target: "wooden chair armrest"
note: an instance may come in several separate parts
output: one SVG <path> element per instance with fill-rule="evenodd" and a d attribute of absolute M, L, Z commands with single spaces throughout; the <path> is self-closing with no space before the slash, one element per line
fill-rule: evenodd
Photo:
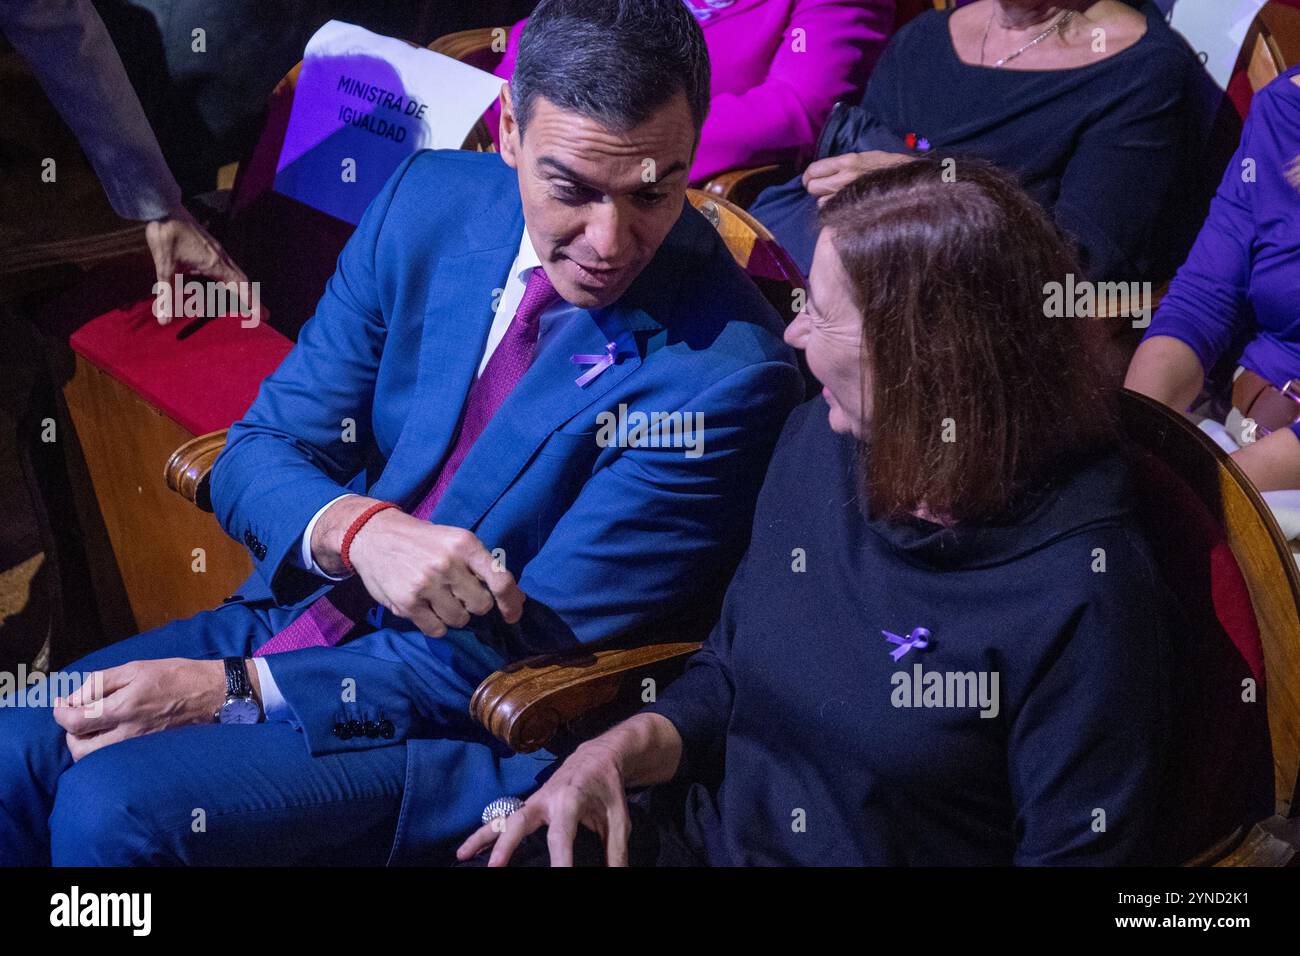
<path fill-rule="evenodd" d="M 679 674 L 689 656 L 701 647 L 698 643 L 664 643 L 628 649 L 598 650 L 560 657 L 554 655 L 521 661 L 484 679 L 470 700 L 470 715 L 515 752 L 527 753 L 547 746 L 562 730 L 569 730 L 578 736 L 585 736 L 600 723 L 625 717 L 640 706 L 642 681 L 651 677 L 659 687 Z"/>
<path fill-rule="evenodd" d="M 1213 864 L 1217 867 L 1283 867 L 1300 865 L 1300 817 L 1287 817 L 1276 815 L 1255 825 L 1236 849 Z"/>
<path fill-rule="evenodd" d="M 165 466 L 164 475 L 168 487 L 206 512 L 213 510 L 209 494 L 209 480 L 212 467 L 226 441 L 227 430 L 223 429 L 196 437 L 182 445 L 173 452 Z"/>
<path fill-rule="evenodd" d="M 700 188 L 709 194 L 723 198 L 742 208 L 748 208 L 763 189 L 786 181 L 794 174 L 787 166 L 769 165 L 758 167 L 737 169 L 718 174 Z"/>

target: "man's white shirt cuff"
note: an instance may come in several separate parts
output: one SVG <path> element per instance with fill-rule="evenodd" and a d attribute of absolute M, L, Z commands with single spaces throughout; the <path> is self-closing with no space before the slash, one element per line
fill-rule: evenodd
<path fill-rule="evenodd" d="M 298 566 L 315 574 L 333 581 L 345 581 L 349 575 L 337 576 L 331 575 L 322 570 L 315 561 L 311 549 L 311 541 L 315 525 L 326 510 L 342 498 L 350 497 L 353 493 L 348 493 L 339 496 L 329 502 L 316 512 L 309 522 L 304 532 L 297 552 L 290 552 L 297 559 L 293 562 Z"/>
<path fill-rule="evenodd" d="M 291 712 L 276 683 L 266 658 L 262 657 L 254 657 L 253 662 L 258 674 L 263 709 L 267 721 L 286 721 L 290 719 Z"/>

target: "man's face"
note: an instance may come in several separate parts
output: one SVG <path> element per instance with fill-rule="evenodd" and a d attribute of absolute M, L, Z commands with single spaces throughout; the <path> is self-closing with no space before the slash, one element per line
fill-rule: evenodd
<path fill-rule="evenodd" d="M 521 137 L 507 88 L 502 91 L 501 157 L 517 171 L 526 226 L 532 243 L 554 287 L 570 304 L 590 310 L 614 303 L 646 267 L 681 214 L 696 137 L 687 100 L 682 93 L 639 126 L 619 134 L 582 115 L 560 109 L 541 96 L 534 99 L 526 133 Z"/>

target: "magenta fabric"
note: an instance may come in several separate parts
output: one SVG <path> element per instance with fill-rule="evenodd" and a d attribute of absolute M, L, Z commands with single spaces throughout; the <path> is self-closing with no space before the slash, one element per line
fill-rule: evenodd
<path fill-rule="evenodd" d="M 514 318 L 481 374 L 470 389 L 458 437 L 432 488 L 411 513 L 424 521 L 430 516 L 466 455 L 503 401 L 528 369 L 536 346 L 541 314 L 560 297 L 542 267 L 536 267 L 530 274 L 523 297 Z M 291 623 L 255 651 L 254 656 L 258 657 L 317 646 L 335 646 L 344 638 L 357 622 L 326 594 L 318 599 Z M 362 597 L 355 577 L 344 585 L 353 591 L 352 598 Z"/>
<path fill-rule="evenodd" d="M 805 164 L 811 159 L 816 139 L 835 101 L 843 99 L 859 100 L 867 79 L 895 26 L 896 0 L 738 0 L 731 6 L 718 9 L 701 21 L 712 64 L 712 105 L 691 174 L 692 183 L 701 183 L 726 170 L 776 163 Z M 513 71 L 524 20 L 512 27 L 505 56 L 495 73 L 507 79 Z M 495 104 L 485 116 L 495 141 L 498 133 L 499 109 Z"/>

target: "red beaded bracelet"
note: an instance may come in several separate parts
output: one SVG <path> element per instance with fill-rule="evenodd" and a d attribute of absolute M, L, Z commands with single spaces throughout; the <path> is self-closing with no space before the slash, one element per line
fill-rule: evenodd
<path fill-rule="evenodd" d="M 401 507 L 397 504 L 392 502 L 379 502 L 365 509 L 351 524 L 344 535 L 340 551 L 340 558 L 345 570 L 349 574 L 354 574 L 355 570 L 350 560 L 350 547 L 355 536 L 366 522 L 382 510 Z"/>

